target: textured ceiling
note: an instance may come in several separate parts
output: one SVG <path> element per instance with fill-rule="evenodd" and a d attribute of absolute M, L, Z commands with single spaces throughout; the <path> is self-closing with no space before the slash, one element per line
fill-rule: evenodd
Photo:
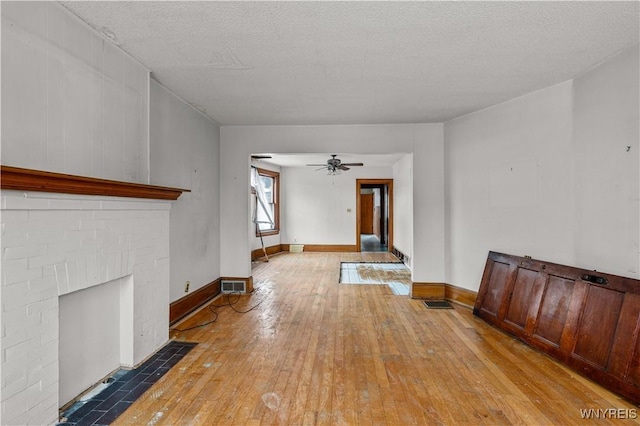
<path fill-rule="evenodd" d="M 63 4 L 150 69 L 157 80 L 222 125 L 272 125 L 410 123 L 442 122 L 571 78 L 639 40 L 639 2 L 233 2 L 101 2 L 63 2 Z"/>

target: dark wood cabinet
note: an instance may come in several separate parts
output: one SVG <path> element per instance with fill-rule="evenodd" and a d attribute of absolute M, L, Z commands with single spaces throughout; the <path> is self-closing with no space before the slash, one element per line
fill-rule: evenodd
<path fill-rule="evenodd" d="M 624 396 L 635 403 L 640 403 L 640 343 L 638 338 L 640 325 L 640 280 L 576 268 L 533 259 L 494 252 L 490 252 L 488 257 L 474 309 L 475 315 L 559 360 L 566 365 L 607 388 Z"/>

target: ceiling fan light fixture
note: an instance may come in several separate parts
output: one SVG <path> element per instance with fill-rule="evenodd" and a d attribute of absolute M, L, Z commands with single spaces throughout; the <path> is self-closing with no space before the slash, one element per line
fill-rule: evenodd
<path fill-rule="evenodd" d="M 336 158 L 338 154 L 332 154 L 330 159 L 327 160 L 326 164 L 307 164 L 307 166 L 321 166 L 320 170 L 327 170 L 327 175 L 332 175 L 341 174 L 341 171 L 347 171 L 351 168 L 346 166 L 363 166 L 363 163 L 343 163 L 340 159 Z"/>

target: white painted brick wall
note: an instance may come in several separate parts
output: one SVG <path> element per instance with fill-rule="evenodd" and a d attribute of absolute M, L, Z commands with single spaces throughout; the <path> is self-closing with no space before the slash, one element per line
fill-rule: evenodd
<path fill-rule="evenodd" d="M 125 305 L 133 306 L 133 320 L 125 333 L 134 337 L 131 347 L 121 355 L 123 366 L 140 362 L 167 341 L 169 312 L 169 218 L 170 202 L 106 197 L 97 197 L 11 191 L 1 191 L 0 196 L 0 219 L 2 232 L 0 245 L 2 279 L 0 289 L 1 313 L 0 362 L 0 424 L 45 424 L 57 421 L 59 402 L 58 396 L 59 366 L 58 351 L 59 339 L 58 318 L 59 296 L 121 278 L 131 276 L 133 283 L 132 300 L 124 301 Z"/>

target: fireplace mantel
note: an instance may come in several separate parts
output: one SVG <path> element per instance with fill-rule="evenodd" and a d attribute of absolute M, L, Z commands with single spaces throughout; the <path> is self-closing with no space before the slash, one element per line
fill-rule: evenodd
<path fill-rule="evenodd" d="M 0 170 L 0 183 L 2 189 L 11 190 L 46 192 L 57 193 L 125 197 L 167 200 L 176 200 L 184 192 L 191 192 L 187 189 L 184 189 L 126 182 L 66 174 L 1 165 Z"/>

